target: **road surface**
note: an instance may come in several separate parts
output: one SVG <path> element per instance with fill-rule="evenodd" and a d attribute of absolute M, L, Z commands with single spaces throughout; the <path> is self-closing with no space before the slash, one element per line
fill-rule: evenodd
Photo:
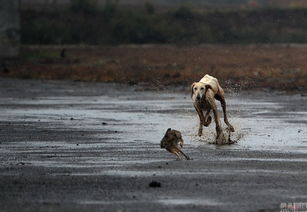
<path fill-rule="evenodd" d="M 90 83 L 63 81 L 41 81 L 0 78 L 0 199 L 1 211 L 143 211 L 280 211 L 280 207 L 287 203 L 307 203 L 307 96 L 303 94 L 294 94 L 288 95 L 276 92 L 239 92 L 226 94 L 230 121 L 237 131 L 230 136 L 239 143 L 232 145 L 219 146 L 208 144 L 214 140 L 214 124 L 208 128 L 204 128 L 204 136 L 200 138 L 196 136 L 198 119 L 191 102 L 188 90 L 173 87 L 162 91 L 149 91 L 139 86 L 132 86 L 116 84 Z M 181 131 L 185 142 L 183 151 L 194 159 L 189 161 L 176 161 L 176 157 L 160 148 L 159 143 L 165 132 L 170 127 Z"/>

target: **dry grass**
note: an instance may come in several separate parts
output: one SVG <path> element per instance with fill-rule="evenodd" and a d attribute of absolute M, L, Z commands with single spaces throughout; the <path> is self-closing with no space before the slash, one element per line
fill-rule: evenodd
<path fill-rule="evenodd" d="M 63 48 L 62 46 L 45 46 L 34 47 L 26 46 L 22 48 L 22 55 L 19 61 L 8 65 L 9 72 L 0 72 L 0 76 L 46 79 L 63 79 L 87 81 L 133 83 L 145 82 L 149 84 L 163 86 L 171 84 L 189 85 L 192 81 L 197 81 L 206 73 L 210 74 L 219 78 L 224 87 L 257 88 L 265 88 L 287 90 L 307 90 L 307 45 L 209 45 L 190 47 L 183 47 L 163 45 L 147 45 L 145 46 L 94 47 L 83 46 L 66 46 L 67 49 L 65 58 L 60 57 L 60 53 Z"/>

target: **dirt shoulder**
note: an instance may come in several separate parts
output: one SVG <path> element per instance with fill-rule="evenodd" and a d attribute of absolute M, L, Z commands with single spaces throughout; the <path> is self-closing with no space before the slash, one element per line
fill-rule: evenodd
<path fill-rule="evenodd" d="M 81 81 L 116 82 L 133 84 L 144 83 L 161 90 L 165 85 L 180 85 L 189 86 L 193 81 L 197 81 L 205 74 L 210 74 L 219 78 L 223 86 L 227 88 L 261 89 L 292 90 L 303 91 L 307 89 L 307 64 L 305 55 L 307 55 L 307 45 L 207 45 L 187 47 L 164 45 L 145 45 L 139 46 L 98 47 L 82 46 L 22 46 L 19 61 L 7 62 L 0 71 L 0 77 L 12 77 L 38 79 L 67 79 Z"/>

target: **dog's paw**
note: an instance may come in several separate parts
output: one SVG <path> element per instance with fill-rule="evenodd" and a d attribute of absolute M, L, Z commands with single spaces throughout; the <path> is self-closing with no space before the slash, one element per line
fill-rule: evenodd
<path fill-rule="evenodd" d="M 226 144 L 226 140 L 225 136 L 223 132 L 221 132 L 217 134 L 216 140 L 216 144 L 218 145 L 222 145 Z"/>
<path fill-rule="evenodd" d="M 232 140 L 229 138 L 227 142 L 228 145 L 236 144 L 238 141 L 234 140 Z"/>
<path fill-rule="evenodd" d="M 199 130 L 197 135 L 200 137 L 202 136 L 202 131 Z"/>
<path fill-rule="evenodd" d="M 231 125 L 229 125 L 228 128 L 228 130 L 232 131 L 230 132 L 235 132 L 234 127 Z"/>

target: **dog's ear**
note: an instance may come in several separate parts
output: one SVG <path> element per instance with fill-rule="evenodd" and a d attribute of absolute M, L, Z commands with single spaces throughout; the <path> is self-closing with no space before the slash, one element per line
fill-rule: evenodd
<path fill-rule="evenodd" d="M 212 89 L 211 85 L 206 84 L 205 86 L 206 88 L 206 93 L 208 89 Z"/>
<path fill-rule="evenodd" d="M 193 82 L 191 85 L 191 98 L 193 95 L 193 89 L 196 83 L 197 82 Z"/>

